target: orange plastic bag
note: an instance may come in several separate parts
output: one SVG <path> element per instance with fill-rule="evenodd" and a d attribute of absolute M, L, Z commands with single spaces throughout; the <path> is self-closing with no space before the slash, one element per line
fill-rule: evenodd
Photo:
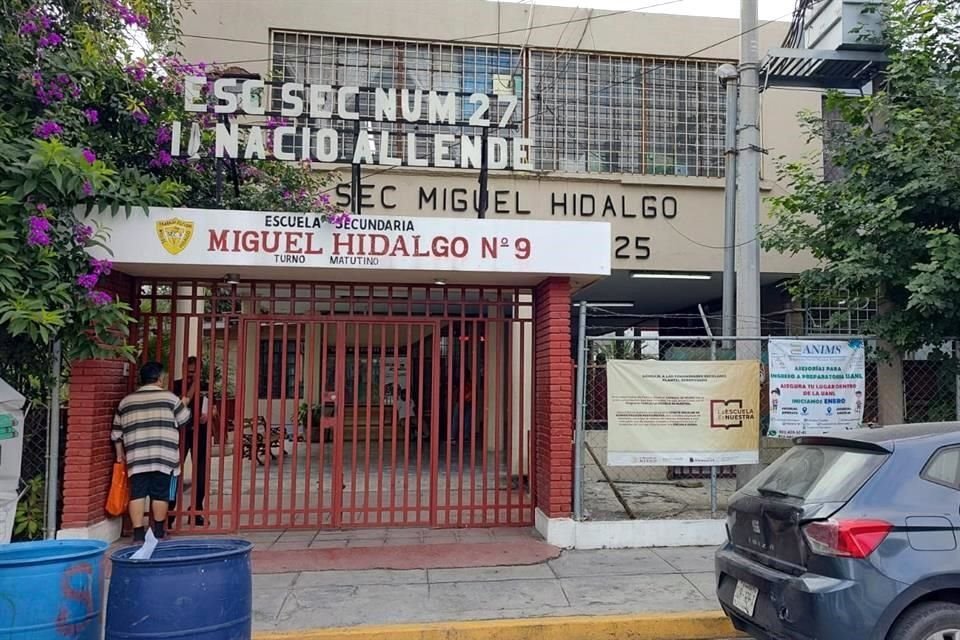
<path fill-rule="evenodd" d="M 128 507 L 130 492 L 126 466 L 123 462 L 118 462 L 113 465 L 112 480 L 105 507 L 105 511 L 110 515 L 116 517 L 121 516 L 126 513 Z"/>

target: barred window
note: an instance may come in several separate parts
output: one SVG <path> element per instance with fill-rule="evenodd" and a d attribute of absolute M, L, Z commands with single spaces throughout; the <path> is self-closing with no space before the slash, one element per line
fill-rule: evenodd
<path fill-rule="evenodd" d="M 537 170 L 719 177 L 723 175 L 724 94 L 714 72 L 722 61 L 666 59 L 533 50 L 528 52 L 529 69 L 522 62 L 520 48 L 417 42 L 276 31 L 272 33 L 272 81 L 340 86 L 382 87 L 492 94 L 511 90 L 520 101 L 511 119 L 512 130 L 494 132 L 505 138 L 532 136 Z M 406 133 L 480 135 L 480 128 L 465 126 L 373 122 L 374 95 L 362 91 L 356 106 L 377 144 L 379 131 L 393 131 L 391 155 L 403 157 L 406 152 Z M 342 140 L 352 140 L 354 121 L 302 119 L 305 125 L 338 129 Z M 426 135 L 417 138 L 417 157 L 430 156 L 431 142 Z M 491 100 L 490 119 L 498 123 L 505 106 Z M 281 104 L 279 88 L 271 91 L 271 111 L 279 111 Z M 340 161 L 349 163 L 353 144 L 341 144 Z M 467 102 L 460 115 L 472 113 L 474 107 Z M 291 136 L 289 145 L 301 144 Z M 525 104 L 525 88 L 530 105 Z"/>
<path fill-rule="evenodd" d="M 519 50 L 486 46 L 454 45 L 275 31 L 272 35 L 272 80 L 278 83 L 293 82 L 339 86 L 377 87 L 429 91 L 462 92 L 460 117 L 467 119 L 475 107 L 465 99 L 472 93 L 496 93 L 511 90 L 520 100 L 510 120 L 517 129 L 495 132 L 503 138 L 520 137 L 524 115 L 522 73 Z M 391 136 L 391 155 L 403 157 L 406 152 L 406 134 L 411 132 L 419 134 L 447 133 L 479 136 L 482 130 L 478 127 L 399 122 L 374 122 L 375 99 L 371 91 L 360 91 L 356 106 L 374 139 L 374 144 L 379 144 L 379 131 L 387 131 L 402 134 Z M 340 132 L 342 140 L 352 140 L 354 121 L 309 119 L 312 126 L 334 128 Z M 432 141 L 426 136 L 417 136 L 417 156 L 422 157 L 431 155 Z M 499 122 L 506 106 L 491 99 L 489 117 L 492 122 Z M 279 87 L 273 87 L 270 110 L 279 112 L 282 103 Z M 340 145 L 340 161 L 350 162 L 353 143 Z"/>
<path fill-rule="evenodd" d="M 533 133 L 538 168 L 564 171 L 719 177 L 723 175 L 724 94 L 714 74 L 719 62 L 545 52 L 536 51 L 531 54 L 530 86 L 533 99 Z"/>
<path fill-rule="evenodd" d="M 808 299 L 804 317 L 804 332 L 808 335 L 857 335 L 863 333 L 866 325 L 876 317 L 879 306 L 877 297 L 861 297 L 830 292 L 825 292 L 821 295 Z"/>

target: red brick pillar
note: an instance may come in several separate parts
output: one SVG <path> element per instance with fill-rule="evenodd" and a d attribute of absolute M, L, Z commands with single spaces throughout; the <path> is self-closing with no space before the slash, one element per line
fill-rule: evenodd
<path fill-rule="evenodd" d="M 539 284 L 534 293 L 534 370 L 535 374 L 534 393 L 534 451 L 536 470 L 536 506 L 549 518 L 569 517 L 572 510 L 573 488 L 573 449 L 574 415 L 573 369 L 571 357 L 571 289 L 569 280 L 565 278 L 550 278 Z"/>
<path fill-rule="evenodd" d="M 129 364 L 118 360 L 85 360 L 76 362 L 71 366 L 70 397 L 68 411 L 63 488 L 62 530 L 84 530 L 107 519 L 104 509 L 114 460 L 113 447 L 109 439 L 113 416 L 119 402 L 128 391 Z"/>
<path fill-rule="evenodd" d="M 113 447 L 110 438 L 113 416 L 119 402 L 128 391 L 132 364 L 122 360 L 85 360 L 72 363 L 70 373 L 62 499 L 62 520 L 58 536 L 115 539 L 121 530 L 119 520 L 111 523 L 104 510 L 114 459 Z M 133 300 L 132 280 L 123 274 L 113 274 L 103 283 L 103 288 L 129 303 Z"/>

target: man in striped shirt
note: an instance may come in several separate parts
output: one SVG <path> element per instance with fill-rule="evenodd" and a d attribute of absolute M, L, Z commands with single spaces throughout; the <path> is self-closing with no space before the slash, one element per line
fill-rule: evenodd
<path fill-rule="evenodd" d="M 150 497 L 154 534 L 158 539 L 164 537 L 168 507 L 171 474 L 179 463 L 180 430 L 190 421 L 190 413 L 176 395 L 166 390 L 163 383 L 164 373 L 162 364 L 149 361 L 140 368 L 140 381 L 142 386 L 121 401 L 115 417 L 111 437 L 115 445 L 117 460 L 126 463 L 130 484 L 129 514 L 134 528 L 134 542 L 144 541 L 146 531 L 143 525 L 145 498 Z"/>

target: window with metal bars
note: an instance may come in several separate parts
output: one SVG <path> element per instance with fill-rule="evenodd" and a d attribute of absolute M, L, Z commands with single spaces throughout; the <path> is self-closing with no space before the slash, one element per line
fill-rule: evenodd
<path fill-rule="evenodd" d="M 532 100 L 532 130 L 537 168 L 562 171 L 720 177 L 724 170 L 723 143 L 725 101 L 722 88 L 715 76 L 715 70 L 721 61 L 663 59 L 564 52 L 532 51 L 529 78 Z"/>
<path fill-rule="evenodd" d="M 449 133 L 479 136 L 481 128 L 469 126 L 398 122 L 374 122 L 375 101 L 373 92 L 362 89 L 376 87 L 417 90 L 463 93 L 459 116 L 466 121 L 476 108 L 466 100 L 469 94 L 512 91 L 520 98 L 511 120 L 516 129 L 494 132 L 504 138 L 519 137 L 524 116 L 522 84 L 519 49 L 361 38 L 274 30 L 272 34 L 272 78 L 276 83 L 289 82 L 362 87 L 355 106 L 369 126 L 375 145 L 379 144 L 379 132 L 386 131 L 401 134 L 391 136 L 391 156 L 406 157 L 406 133 L 417 134 L 417 157 L 429 156 L 432 152 L 432 137 L 424 134 Z M 352 159 L 354 121 L 309 119 L 310 126 L 333 128 L 340 133 L 339 161 L 348 162 Z M 507 106 L 491 100 L 489 116 L 492 122 L 499 122 Z M 282 103 L 279 87 L 274 87 L 271 96 L 271 110 L 279 112 Z M 293 149 L 301 141 L 291 135 L 289 144 Z"/>
<path fill-rule="evenodd" d="M 613 173 L 721 177 L 724 171 L 723 142 L 725 111 L 723 90 L 714 73 L 721 60 L 688 60 L 535 50 L 528 51 L 529 67 L 522 61 L 519 48 L 403 41 L 274 30 L 272 34 L 272 81 L 385 88 L 492 93 L 513 90 L 520 102 L 510 121 L 518 129 L 496 132 L 503 137 L 527 136 L 534 138 L 534 165 L 539 170 L 596 173 Z M 480 134 L 479 128 L 464 126 L 373 122 L 374 95 L 362 91 L 356 106 L 372 132 Z M 332 127 L 341 133 L 340 162 L 351 161 L 353 121 L 309 121 L 312 127 Z M 391 155 L 403 157 L 406 150 L 405 135 L 393 136 Z M 432 143 L 427 135 L 417 137 L 417 157 L 429 156 Z M 491 100 L 490 119 L 497 123 L 505 107 Z M 280 111 L 280 90 L 273 88 L 271 100 L 272 111 Z M 468 117 L 474 107 L 468 103 L 461 108 L 461 117 Z M 531 105 L 524 104 L 524 86 L 528 86 Z M 300 145 L 300 139 L 290 136 L 288 145 Z"/>

